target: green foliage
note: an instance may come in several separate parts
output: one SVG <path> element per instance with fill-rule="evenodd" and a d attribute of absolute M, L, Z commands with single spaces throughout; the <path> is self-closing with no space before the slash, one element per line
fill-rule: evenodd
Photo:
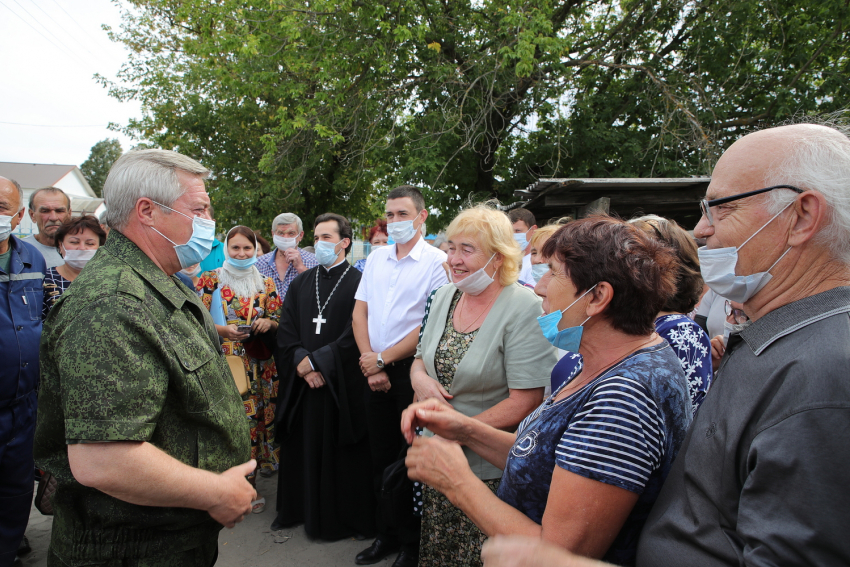
<path fill-rule="evenodd" d="M 769 126 L 798 115 L 842 109 L 848 102 L 848 1 L 745 0 L 457 0 L 361 2 L 357 0 L 131 0 L 135 10 L 125 13 L 123 31 L 113 34 L 132 51 L 118 83 L 109 85 L 114 97 L 141 100 L 146 115 L 123 128 L 129 135 L 194 156 L 216 172 L 209 186 L 219 221 L 264 229 L 278 212 L 297 211 L 309 227 L 317 214 L 332 210 L 367 225 L 381 212 L 386 191 L 403 182 L 426 187 L 428 205 L 442 213 L 429 222 L 429 231 L 446 224 L 468 200 L 495 197 L 511 203 L 513 192 L 544 176 L 676 176 L 708 173 L 723 148 L 748 128 Z"/>
<path fill-rule="evenodd" d="M 117 139 L 105 139 L 96 143 L 91 149 L 90 155 L 87 160 L 82 163 L 80 167 L 81 173 L 83 174 L 98 197 L 102 197 L 102 189 L 110 169 L 116 160 L 122 155 L 123 151 L 119 142 Z"/>

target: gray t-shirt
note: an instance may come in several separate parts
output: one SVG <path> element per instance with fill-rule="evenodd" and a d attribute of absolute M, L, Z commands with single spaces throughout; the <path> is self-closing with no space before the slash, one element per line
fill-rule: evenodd
<path fill-rule="evenodd" d="M 847 472 L 850 467 L 850 447 L 847 436 L 850 415 L 850 287 L 839 287 L 792 303 L 772 311 L 741 332 L 732 335 L 715 380 L 698 412 L 660 495 L 646 523 L 638 549 L 637 566 L 680 565 L 719 566 L 850 565 L 850 539 L 846 534 L 850 521 L 850 493 L 847 489 Z"/>
<path fill-rule="evenodd" d="M 54 267 L 59 266 L 64 264 L 64 260 L 57 250 L 55 246 L 46 246 L 37 241 L 34 234 L 24 238 L 23 237 L 22 241 L 32 245 L 38 249 L 42 254 L 45 260 L 47 269 Z"/>

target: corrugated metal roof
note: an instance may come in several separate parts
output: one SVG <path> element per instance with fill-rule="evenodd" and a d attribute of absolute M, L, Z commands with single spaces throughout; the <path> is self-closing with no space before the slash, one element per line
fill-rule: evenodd
<path fill-rule="evenodd" d="M 76 167 L 76 165 L 42 164 L 7 162 L 0 162 L 0 176 L 17 181 L 24 189 L 35 189 L 54 185 Z"/>

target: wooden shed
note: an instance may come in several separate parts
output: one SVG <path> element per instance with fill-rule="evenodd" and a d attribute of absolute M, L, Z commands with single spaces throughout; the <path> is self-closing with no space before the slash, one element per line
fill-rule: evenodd
<path fill-rule="evenodd" d="M 541 226 L 551 220 L 569 215 L 575 218 L 581 218 L 595 211 L 602 211 L 617 215 L 625 219 L 644 214 L 654 214 L 674 220 L 685 229 L 692 230 L 700 218 L 699 200 L 703 198 L 711 177 L 690 177 L 686 178 L 564 178 L 542 179 L 522 190 L 515 191 L 515 196 L 526 201 L 522 206 L 532 212 Z"/>

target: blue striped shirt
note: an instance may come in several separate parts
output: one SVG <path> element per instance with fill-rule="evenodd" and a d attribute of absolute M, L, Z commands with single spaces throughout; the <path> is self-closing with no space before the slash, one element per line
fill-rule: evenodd
<path fill-rule="evenodd" d="M 498 496 L 540 524 L 546 508 L 553 471 L 555 466 L 584 477 L 626 489 L 639 495 L 638 501 L 605 557 L 616 564 L 633 564 L 640 530 L 661 487 L 691 420 L 690 401 L 687 382 L 678 359 L 667 344 L 663 343 L 637 351 L 565 399 L 554 402 L 558 390 L 520 424 L 515 442 L 509 454 Z M 568 384 L 582 370 L 579 364 L 564 384 Z M 559 364 L 571 365 L 576 364 L 566 356 Z"/>

